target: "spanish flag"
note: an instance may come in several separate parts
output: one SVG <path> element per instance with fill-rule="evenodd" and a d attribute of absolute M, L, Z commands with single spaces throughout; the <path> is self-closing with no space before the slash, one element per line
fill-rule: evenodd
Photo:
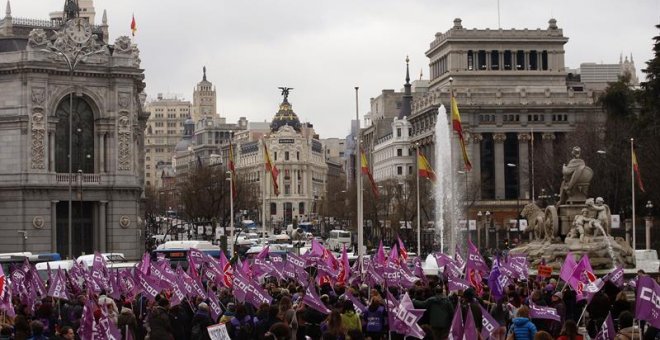
<path fill-rule="evenodd" d="M 632 163 L 633 169 L 637 178 L 638 185 L 640 190 L 643 192 L 645 192 L 639 169 L 639 167 L 635 151 L 633 149 L 632 154 Z"/>
<path fill-rule="evenodd" d="M 363 174 L 367 175 L 371 185 L 372 191 L 374 195 L 375 198 L 379 198 L 379 192 L 375 182 L 369 168 L 367 160 L 366 155 L 363 149 L 361 149 L 361 170 Z"/>
<path fill-rule="evenodd" d="M 279 172 L 275 165 L 272 163 L 268 151 L 265 141 L 263 141 L 264 151 L 264 156 L 266 171 L 270 173 L 273 182 L 274 192 L 276 196 L 279 196 L 279 188 L 277 179 L 278 179 Z"/>
<path fill-rule="evenodd" d="M 465 145 L 460 115 L 458 108 L 457 103 L 453 94 L 452 93 L 451 100 L 451 110 L 452 118 L 451 116 L 452 122 L 453 130 L 458 134 L 461 151 L 463 158 L 465 166 L 465 171 L 471 171 L 472 166 L 468 157 Z"/>
<path fill-rule="evenodd" d="M 428 178 L 431 181 L 435 183 L 436 179 L 436 175 L 425 156 L 420 153 L 418 153 L 417 165 L 418 167 L 418 174 L 419 176 Z"/>
<path fill-rule="evenodd" d="M 235 180 L 235 171 L 234 156 L 233 145 L 230 139 L 229 148 L 229 162 L 228 166 L 231 173 L 231 186 L 232 196 L 235 200 L 237 197 L 236 185 Z"/>
<path fill-rule="evenodd" d="M 132 19 L 130 27 L 132 34 L 132 36 L 135 36 L 135 32 L 137 31 L 137 27 L 135 19 L 133 13 L 132 18 Z"/>

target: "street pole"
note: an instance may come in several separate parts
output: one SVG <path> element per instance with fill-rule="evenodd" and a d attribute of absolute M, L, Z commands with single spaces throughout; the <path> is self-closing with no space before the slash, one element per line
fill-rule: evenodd
<path fill-rule="evenodd" d="M 362 192 L 361 159 L 362 155 L 360 137 L 360 128 L 358 92 L 359 88 L 356 85 L 355 90 L 356 118 L 357 128 L 355 158 L 357 198 L 357 236 L 358 240 L 357 251 L 358 256 L 364 255 L 364 251 L 363 246 L 364 242 L 363 237 L 363 209 Z"/>
<path fill-rule="evenodd" d="M 417 177 L 416 176 L 417 210 L 417 255 L 421 257 L 422 256 L 421 249 L 421 226 L 420 205 L 420 193 L 419 176 L 420 178 L 419 169 L 419 162 L 420 158 L 419 147 L 419 143 L 415 143 L 416 151 Z"/>
<path fill-rule="evenodd" d="M 233 239 L 234 231 L 234 209 L 233 194 L 234 196 L 233 187 L 233 174 L 231 171 L 227 171 L 227 174 L 229 174 L 229 177 L 227 179 L 230 183 L 229 187 L 230 191 L 230 236 L 229 240 L 231 241 Z M 233 249 L 234 247 L 232 243 L 232 247 L 228 247 L 229 251 L 230 259 L 233 255 Z M 226 239 L 226 234 L 225 237 Z"/>
<path fill-rule="evenodd" d="M 636 249 L 636 215 L 635 208 L 636 207 L 635 200 L 635 186 L 634 182 L 635 178 L 633 158 L 634 156 L 634 139 L 630 138 L 631 163 L 631 182 L 632 204 L 632 240 L 633 256 Z"/>

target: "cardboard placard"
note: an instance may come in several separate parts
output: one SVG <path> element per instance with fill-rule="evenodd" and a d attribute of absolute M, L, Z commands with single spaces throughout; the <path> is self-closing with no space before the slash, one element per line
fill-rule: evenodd
<path fill-rule="evenodd" d="M 231 339 L 228 334 L 227 329 L 224 323 L 213 325 L 207 327 L 208 333 L 211 339 L 212 340 L 231 340 Z"/>
<path fill-rule="evenodd" d="M 544 265 L 539 265 L 537 275 L 544 278 L 549 277 L 552 275 L 552 267 Z"/>

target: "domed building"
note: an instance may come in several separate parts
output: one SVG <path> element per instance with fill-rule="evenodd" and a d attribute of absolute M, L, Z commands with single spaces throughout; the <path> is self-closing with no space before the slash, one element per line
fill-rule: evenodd
<path fill-rule="evenodd" d="M 262 204 L 261 219 L 266 221 L 266 227 L 271 230 L 277 227 L 285 227 L 294 221 L 306 221 L 314 219 L 318 213 L 318 205 L 326 194 L 326 179 L 328 168 L 324 155 L 324 148 L 312 125 L 301 123 L 288 100 L 289 88 L 282 88 L 283 100 L 270 125 L 271 134 L 264 135 L 263 139 L 243 142 L 237 145 L 236 160 L 236 171 L 238 176 L 245 176 L 249 182 L 257 183 L 260 189 L 259 200 Z M 279 196 L 275 191 L 271 174 L 265 171 L 264 145 L 266 146 L 272 162 L 278 171 L 277 182 L 279 189 Z"/>

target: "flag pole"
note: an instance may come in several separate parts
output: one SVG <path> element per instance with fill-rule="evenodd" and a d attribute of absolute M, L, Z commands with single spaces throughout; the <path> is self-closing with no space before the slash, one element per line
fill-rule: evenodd
<path fill-rule="evenodd" d="M 535 203 L 535 173 L 534 151 L 534 129 L 532 126 L 531 131 L 531 161 L 532 165 L 531 170 L 531 185 L 532 199 L 532 203 Z"/>
<path fill-rule="evenodd" d="M 266 187 L 267 175 L 267 171 L 266 169 L 263 173 L 262 190 L 262 236 L 265 237 L 266 213 L 266 193 L 267 185 Z M 262 152 L 266 153 L 266 150 L 264 146 Z M 265 145 L 265 141 L 266 140 L 262 139 L 262 143 Z"/>
<path fill-rule="evenodd" d="M 422 256 L 421 247 L 421 228 L 420 205 L 420 178 L 419 180 L 420 174 L 419 164 L 420 160 L 419 143 L 415 143 L 416 149 L 416 161 L 417 167 L 416 186 L 416 190 L 417 198 L 416 196 L 417 204 L 417 256 Z"/>
<path fill-rule="evenodd" d="M 636 249 L 636 220 L 635 187 L 634 180 L 635 182 L 635 177 L 633 160 L 634 154 L 634 139 L 630 137 L 631 165 L 631 182 L 632 204 L 632 240 L 633 256 Z"/>
<path fill-rule="evenodd" d="M 356 133 L 356 143 L 355 160 L 356 178 L 357 200 L 357 252 L 358 256 L 364 255 L 364 251 L 363 246 L 364 242 L 363 237 L 363 215 L 362 182 L 362 178 L 361 174 L 362 168 L 362 153 L 360 137 L 360 126 L 358 92 L 360 87 L 356 86 L 355 89 L 356 119 L 357 128 Z"/>

